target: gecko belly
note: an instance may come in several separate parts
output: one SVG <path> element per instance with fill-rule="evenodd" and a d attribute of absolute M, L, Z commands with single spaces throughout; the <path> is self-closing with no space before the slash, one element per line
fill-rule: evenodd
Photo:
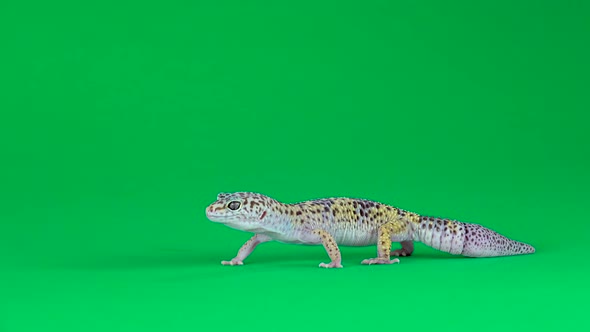
<path fill-rule="evenodd" d="M 375 228 L 375 230 L 338 230 L 332 233 L 333 237 L 334 237 L 337 244 L 341 246 L 366 246 L 375 245 L 377 241 L 378 237 L 378 232 Z"/>
<path fill-rule="evenodd" d="M 332 231 L 328 231 L 334 238 L 338 246 L 370 246 L 376 244 L 378 236 L 378 230 L 365 230 L 361 231 L 355 230 L 334 230 Z M 307 232 L 297 232 L 281 233 L 265 231 L 261 233 L 271 237 L 274 241 L 291 244 L 316 245 L 321 245 L 321 241 L 317 236 Z"/>

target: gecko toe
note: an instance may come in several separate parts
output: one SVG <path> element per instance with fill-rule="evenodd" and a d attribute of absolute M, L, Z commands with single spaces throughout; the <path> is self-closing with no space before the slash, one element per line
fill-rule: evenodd
<path fill-rule="evenodd" d="M 231 266 L 238 265 L 242 265 L 244 264 L 243 261 L 233 260 L 229 261 L 222 261 L 221 264 L 224 265 Z"/>
<path fill-rule="evenodd" d="M 328 264 L 322 262 L 322 263 L 319 264 L 319 267 L 326 268 L 343 268 L 343 267 L 340 263 L 334 262 L 332 262 Z"/>
<path fill-rule="evenodd" d="M 411 256 L 412 253 L 404 249 L 396 249 L 398 250 L 393 250 L 390 254 L 390 256 L 398 256 L 396 257 L 402 256 L 404 257 Z"/>
<path fill-rule="evenodd" d="M 366 259 L 361 262 L 361 264 L 366 265 L 386 265 L 400 262 L 400 260 L 396 258 L 392 260 L 391 260 L 387 258 L 375 258 L 371 259 Z"/>

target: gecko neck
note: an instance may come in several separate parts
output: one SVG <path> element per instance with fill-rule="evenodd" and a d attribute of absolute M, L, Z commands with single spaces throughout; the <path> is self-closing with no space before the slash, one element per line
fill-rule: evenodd
<path fill-rule="evenodd" d="M 266 204 L 266 208 L 258 218 L 258 220 L 252 220 L 253 227 L 244 230 L 255 233 L 268 235 L 272 237 L 288 234 L 292 229 L 293 222 L 290 205 L 274 200 Z"/>

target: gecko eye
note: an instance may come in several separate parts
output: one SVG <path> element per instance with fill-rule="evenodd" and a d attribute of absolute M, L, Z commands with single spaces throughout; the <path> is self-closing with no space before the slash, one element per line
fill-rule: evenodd
<path fill-rule="evenodd" d="M 228 208 L 231 210 L 235 210 L 239 209 L 239 208 L 241 204 L 241 203 L 237 201 L 233 201 L 228 204 Z"/>

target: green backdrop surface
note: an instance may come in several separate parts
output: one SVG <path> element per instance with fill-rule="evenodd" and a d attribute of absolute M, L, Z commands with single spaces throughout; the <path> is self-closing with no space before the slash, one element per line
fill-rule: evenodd
<path fill-rule="evenodd" d="M 267 1 L 65 2 L 22 1 L 0 3 L 0 207 L 0 331 L 179 331 L 432 330 L 582 330 L 587 327 L 588 265 L 586 256 L 590 229 L 588 219 L 590 7 L 585 1 L 301 1 L 291 2 Z M 316 266 L 327 258 L 323 248 L 268 243 L 260 246 L 241 268 L 220 266 L 220 260 L 232 258 L 249 235 L 207 221 L 204 210 L 220 191 L 257 191 L 288 203 L 329 196 L 363 197 L 423 214 L 479 223 L 538 248 L 535 255 L 484 259 L 459 258 L 418 244 L 414 255 L 393 266 L 361 266 L 360 260 L 375 256 L 375 247 L 342 249 L 344 269 L 326 270 Z"/>

